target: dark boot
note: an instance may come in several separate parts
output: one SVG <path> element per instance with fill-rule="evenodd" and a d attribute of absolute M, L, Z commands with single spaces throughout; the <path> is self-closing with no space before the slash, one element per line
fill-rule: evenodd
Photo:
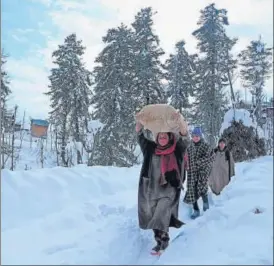
<path fill-rule="evenodd" d="M 202 196 L 203 204 L 203 210 L 204 212 L 208 210 L 209 208 L 209 203 L 208 196 L 209 195 L 205 194 Z"/>
<path fill-rule="evenodd" d="M 157 255 L 159 252 L 161 248 L 161 231 L 156 229 L 153 229 L 154 235 L 155 240 L 157 244 L 156 245 L 156 246 L 152 248 L 151 254 L 153 255 Z"/>
<path fill-rule="evenodd" d="M 200 212 L 197 200 L 193 205 L 193 212 L 191 216 L 190 217 L 191 219 L 195 219 L 200 216 Z"/>
<path fill-rule="evenodd" d="M 168 247 L 170 238 L 169 239 L 169 234 L 166 232 L 162 232 L 161 237 L 161 245 L 160 252 L 163 251 Z"/>
<path fill-rule="evenodd" d="M 169 243 L 169 234 L 167 233 L 156 229 L 156 231 L 154 228 L 155 241 L 156 239 L 157 244 L 156 246 L 152 248 L 151 254 L 154 255 L 158 255 L 162 252 L 168 247 Z"/>

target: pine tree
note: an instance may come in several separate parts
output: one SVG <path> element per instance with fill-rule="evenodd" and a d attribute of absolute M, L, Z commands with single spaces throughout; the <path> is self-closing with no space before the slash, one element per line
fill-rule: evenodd
<path fill-rule="evenodd" d="M 3 126 L 4 128 L 5 126 L 6 121 L 7 103 L 8 97 L 11 93 L 11 91 L 9 87 L 8 75 L 5 69 L 5 65 L 7 61 L 7 56 L 2 50 L 1 57 L 1 95 L 0 99 L 1 115 L 1 130 Z"/>
<path fill-rule="evenodd" d="M 4 168 L 5 166 L 6 156 L 9 156 L 11 152 L 11 148 L 12 148 L 9 144 L 5 139 L 4 132 L 8 127 L 10 127 L 11 122 L 8 115 L 7 110 L 7 103 L 8 97 L 11 93 L 11 91 L 9 87 L 8 75 L 5 69 L 5 65 L 7 61 L 7 56 L 2 49 L 1 58 L 1 87 L 0 92 L 1 90 L 0 97 L 0 128 L 0 152 L 1 156 L 0 161 L 0 168 Z"/>
<path fill-rule="evenodd" d="M 8 77 L 7 73 L 4 68 L 7 61 L 7 56 L 2 50 L 1 57 L 1 103 L 2 105 L 0 106 L 3 106 L 3 103 L 6 102 L 7 98 L 11 93 L 11 91 L 8 85 L 9 85 Z"/>
<path fill-rule="evenodd" d="M 165 53 L 159 46 L 159 39 L 157 35 L 153 32 L 153 22 L 152 18 L 153 14 L 151 7 L 147 7 L 139 11 L 135 17 L 135 21 L 131 24 L 134 30 L 134 47 L 133 47 L 135 56 L 134 73 L 134 77 L 133 81 L 135 90 L 134 89 L 135 98 L 138 99 L 138 103 L 137 107 L 141 107 L 147 104 L 147 100 L 148 98 L 150 103 L 162 103 L 166 102 L 166 98 L 164 89 L 161 81 L 164 77 L 162 65 L 160 61 L 160 57 Z"/>
<path fill-rule="evenodd" d="M 68 138 L 72 136 L 73 140 L 78 143 L 82 141 L 83 135 L 83 128 L 87 125 L 87 121 L 89 118 L 89 110 L 91 94 L 89 79 L 90 72 L 85 67 L 82 58 L 85 48 L 82 44 L 82 41 L 76 39 L 76 34 L 72 34 L 65 38 L 64 44 L 59 46 L 57 50 L 53 52 L 54 63 L 58 66 L 51 70 L 51 74 L 49 78 L 51 83 L 50 90 L 46 95 L 50 96 L 52 110 L 50 113 L 50 118 L 59 129 L 61 140 L 61 156 L 63 165 L 67 165 L 66 153 L 65 149 Z M 81 163 L 82 161 L 80 150 L 77 150 L 77 163 Z"/>
<path fill-rule="evenodd" d="M 199 73 L 197 80 L 199 89 L 197 90 L 196 97 L 196 113 L 195 111 L 196 122 L 202 125 L 211 145 L 215 145 L 215 140 L 218 135 L 224 113 L 224 110 L 227 103 L 227 99 L 225 89 L 229 84 L 229 75 L 236 66 L 236 61 L 232 59 L 231 50 L 237 40 L 235 39 L 230 39 L 226 34 L 225 26 L 229 25 L 228 22 L 227 11 L 224 9 L 217 9 L 213 3 L 201 11 L 201 16 L 198 24 L 200 27 L 192 33 L 198 39 L 198 48 L 200 51 L 200 59 L 197 68 Z"/>
<path fill-rule="evenodd" d="M 96 60 L 97 65 L 94 70 L 94 95 L 92 99 L 95 108 L 94 115 L 95 119 L 99 119 L 104 126 L 100 133 L 99 139 L 95 148 L 93 164 L 106 165 L 129 166 L 136 162 L 136 158 L 133 152 L 136 145 L 134 130 L 134 115 L 136 103 L 133 92 L 133 84 L 134 52 L 132 48 L 134 42 L 132 30 L 122 24 L 120 27 L 109 30 L 103 40 L 106 46 L 99 55 Z"/>
<path fill-rule="evenodd" d="M 263 91 L 265 85 L 265 81 L 270 77 L 272 66 L 272 48 L 267 48 L 265 43 L 263 43 L 260 38 L 258 41 L 251 41 L 250 45 L 244 50 L 239 54 L 241 69 L 240 71 L 243 87 L 249 89 L 253 97 L 253 103 L 256 107 L 256 111 L 255 114 L 258 120 L 260 125 L 260 120 L 262 113 L 261 114 L 262 109 Z"/>
<path fill-rule="evenodd" d="M 195 65 L 194 60 L 197 55 L 189 55 L 185 48 L 185 41 L 181 41 L 176 44 L 176 55 L 170 55 L 169 59 L 166 61 L 166 65 L 165 69 L 167 70 L 166 78 L 168 81 L 167 92 L 167 96 L 170 97 L 171 102 L 170 102 L 173 107 L 180 110 L 181 114 L 185 109 L 190 107 L 189 100 L 189 96 L 193 96 L 195 89 Z"/>
<path fill-rule="evenodd" d="M 6 56 L 2 50 L 1 57 L 1 95 L 0 99 L 1 115 L 1 130 L 4 126 L 5 128 L 5 123 L 6 107 L 8 97 L 11 93 L 9 86 L 8 76 L 7 73 L 4 68 L 7 61 L 7 54 Z"/>

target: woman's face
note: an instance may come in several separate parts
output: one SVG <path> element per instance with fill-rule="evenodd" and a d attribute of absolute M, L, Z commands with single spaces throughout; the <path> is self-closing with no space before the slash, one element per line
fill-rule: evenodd
<path fill-rule="evenodd" d="M 167 133 L 159 133 L 158 136 L 157 140 L 159 145 L 161 146 L 165 146 L 167 145 L 169 141 L 169 137 Z"/>
<path fill-rule="evenodd" d="M 222 151 L 225 147 L 225 144 L 222 140 L 219 144 L 219 147 Z"/>
<path fill-rule="evenodd" d="M 192 139 L 194 143 L 195 143 L 199 142 L 201 138 L 199 137 L 201 136 L 196 135 L 192 135 Z"/>

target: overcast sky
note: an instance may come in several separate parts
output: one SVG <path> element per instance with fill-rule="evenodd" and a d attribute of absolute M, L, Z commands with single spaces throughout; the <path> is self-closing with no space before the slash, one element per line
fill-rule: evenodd
<path fill-rule="evenodd" d="M 28 116 L 35 118 L 46 118 L 49 110 L 49 99 L 42 94 L 47 91 L 49 70 L 52 66 L 51 56 L 57 45 L 63 43 L 65 36 L 75 32 L 87 48 L 84 58 L 88 69 L 92 70 L 95 58 L 103 47 L 102 38 L 109 28 L 116 27 L 122 22 L 128 25 L 133 22 L 135 14 L 143 7 L 152 6 L 157 13 L 154 17 L 155 29 L 160 38 L 160 44 L 166 53 L 166 57 L 173 52 L 175 43 L 183 38 L 186 42 L 186 48 L 191 53 L 196 52 L 196 41 L 190 34 L 196 29 L 201 9 L 213 2 L 205 0 L 132 0 L 128 1 L 124 0 L 2 0 L 2 46 L 9 55 L 7 69 L 11 78 L 11 87 L 13 94 L 10 101 L 10 105 L 18 104 L 20 109 L 20 116 L 25 109 Z M 260 34 L 269 47 L 273 47 L 273 0 L 215 0 L 216 8 L 227 8 L 230 25 L 227 29 L 229 36 L 240 38 L 234 50 L 235 53 L 246 47 L 251 40 L 258 39 Z M 273 78 L 267 82 L 266 91 L 269 97 L 273 95 Z M 236 87 L 240 89 L 240 83 L 236 82 Z"/>

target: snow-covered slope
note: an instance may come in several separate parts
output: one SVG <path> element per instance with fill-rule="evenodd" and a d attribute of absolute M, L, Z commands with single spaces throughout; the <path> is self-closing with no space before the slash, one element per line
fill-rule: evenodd
<path fill-rule="evenodd" d="M 40 169 L 36 170 L 12 172 L 6 170 L 2 171 L 1 187 L 2 207 L 2 243 L 1 247 L 2 257 L 2 264 L 45 264 L 64 264 L 68 265 L 91 264 L 129 264 L 170 264 L 211 264 L 238 264 L 248 264 L 273 265 L 273 157 L 264 157 L 250 162 L 237 164 L 236 175 L 220 197 L 211 197 L 212 208 L 195 221 L 190 221 L 188 217 L 191 208 L 182 203 L 180 210 L 181 217 L 187 224 L 181 230 L 183 234 L 170 244 L 169 248 L 158 260 L 148 254 L 153 244 L 152 233 L 148 231 L 142 231 L 138 228 L 136 207 L 139 167 L 127 168 L 78 166 L 70 169 L 62 168 Z M 171 238 L 175 237 L 179 231 L 172 228 Z M 253 213 L 256 208 L 263 212 L 258 214 Z"/>

